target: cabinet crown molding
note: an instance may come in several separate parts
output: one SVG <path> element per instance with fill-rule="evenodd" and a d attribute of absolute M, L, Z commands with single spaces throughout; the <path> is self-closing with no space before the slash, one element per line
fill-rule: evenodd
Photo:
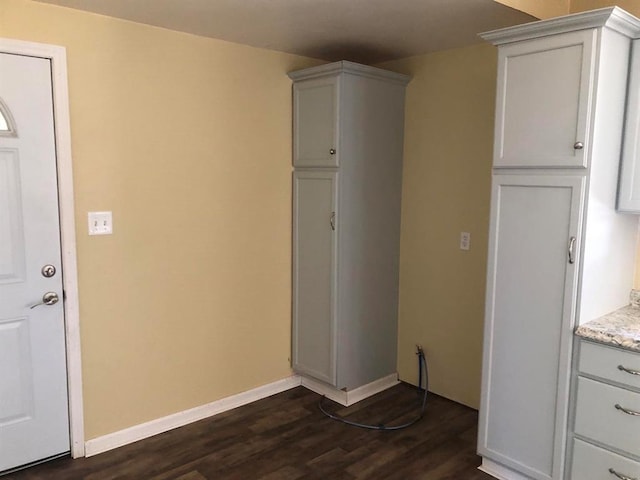
<path fill-rule="evenodd" d="M 479 34 L 481 38 L 495 45 L 499 45 L 551 35 L 579 30 L 605 27 L 631 38 L 640 38 L 640 20 L 619 7 L 609 7 L 525 24 L 486 32 Z"/>
<path fill-rule="evenodd" d="M 339 61 L 327 64 L 295 71 L 288 73 L 289 78 L 295 81 L 299 80 L 324 77 L 341 73 L 345 73 L 383 80 L 403 85 L 407 85 L 412 77 L 406 75 L 348 61 Z"/>

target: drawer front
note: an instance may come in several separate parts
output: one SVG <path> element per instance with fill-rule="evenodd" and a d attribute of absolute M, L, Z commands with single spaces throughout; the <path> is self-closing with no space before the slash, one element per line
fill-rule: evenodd
<path fill-rule="evenodd" d="M 617 478 L 611 469 L 623 478 L 625 477 L 636 480 L 640 480 L 640 463 L 576 439 L 574 443 L 573 458 L 571 470 L 571 480 L 614 480 Z"/>
<path fill-rule="evenodd" d="M 631 415 L 619 409 L 616 405 L 634 412 L 640 412 L 640 393 L 612 386 L 585 378 L 579 376 L 578 383 L 577 402 L 575 424 L 575 433 L 640 457 L 640 416 Z"/>
<path fill-rule="evenodd" d="M 580 350 L 579 371 L 583 373 L 596 376 L 635 388 L 640 389 L 640 375 L 633 373 L 640 373 L 640 354 L 616 348 L 604 346 L 588 342 L 582 341 Z"/>

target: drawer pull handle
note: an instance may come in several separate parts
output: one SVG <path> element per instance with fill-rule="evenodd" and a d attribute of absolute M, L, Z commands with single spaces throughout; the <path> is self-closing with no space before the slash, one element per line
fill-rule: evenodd
<path fill-rule="evenodd" d="M 633 416 L 640 416 L 640 412 L 632 410 L 627 409 L 618 404 L 616 404 L 615 407 L 616 409 L 621 411 L 626 414 Z"/>
<path fill-rule="evenodd" d="M 625 372 L 632 375 L 640 376 L 640 371 L 629 369 L 625 367 L 622 365 L 618 365 L 617 369 L 618 368 L 621 371 Z"/>
<path fill-rule="evenodd" d="M 616 476 L 618 478 L 622 480 L 638 480 L 638 479 L 621 474 L 617 472 L 612 468 L 609 468 L 609 473 Z"/>

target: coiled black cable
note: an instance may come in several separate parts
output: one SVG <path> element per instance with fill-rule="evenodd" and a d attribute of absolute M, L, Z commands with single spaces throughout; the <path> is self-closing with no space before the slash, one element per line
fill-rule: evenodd
<path fill-rule="evenodd" d="M 423 350 L 421 346 L 417 346 L 417 351 L 419 370 L 419 384 L 418 388 L 422 390 L 422 380 L 424 375 L 424 382 L 425 380 L 424 393 L 420 413 L 416 418 L 409 422 L 404 424 L 392 426 L 387 426 L 382 424 L 376 425 L 365 424 L 352 421 L 330 413 L 323 408 L 323 402 L 326 397 L 323 395 L 318 404 L 319 410 L 326 416 L 332 419 L 348 425 L 367 429 L 387 431 L 392 431 L 406 428 L 416 423 L 423 418 L 426 410 L 426 406 L 428 390 L 428 372 L 426 358 Z"/>

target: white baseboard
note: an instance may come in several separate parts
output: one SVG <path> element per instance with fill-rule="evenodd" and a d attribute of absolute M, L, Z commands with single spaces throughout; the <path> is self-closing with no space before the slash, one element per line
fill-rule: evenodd
<path fill-rule="evenodd" d="M 478 469 L 490 475 L 499 480 L 531 480 L 530 477 L 525 476 L 499 464 L 488 459 L 483 457 L 482 462 Z"/>
<path fill-rule="evenodd" d="M 85 456 L 91 456 L 153 436 L 235 408 L 296 387 L 301 385 L 301 377 L 297 375 L 293 376 L 234 395 L 210 403 L 131 427 L 86 441 L 85 446 Z"/>
<path fill-rule="evenodd" d="M 400 383 L 397 377 L 395 373 L 379 379 L 350 391 L 343 391 L 319 381 L 308 377 L 302 376 L 301 381 L 302 386 L 314 392 L 324 396 L 344 406 L 350 406 L 362 400 L 394 386 Z"/>
<path fill-rule="evenodd" d="M 335 388 L 313 379 L 296 375 L 200 406 L 160 418 L 86 441 L 85 446 L 85 456 L 89 457 L 101 453 L 174 429 L 285 391 L 301 385 L 345 406 L 349 406 L 353 404 L 400 383 L 397 379 L 397 374 L 393 374 L 347 392 Z"/>

